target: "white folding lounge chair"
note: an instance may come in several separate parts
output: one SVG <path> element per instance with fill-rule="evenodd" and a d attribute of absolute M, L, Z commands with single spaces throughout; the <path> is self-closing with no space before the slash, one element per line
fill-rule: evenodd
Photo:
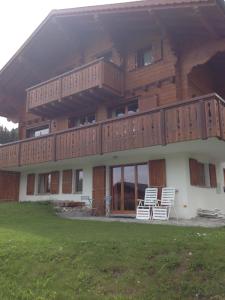
<path fill-rule="evenodd" d="M 166 187 L 162 189 L 162 193 L 161 202 L 160 206 L 157 206 L 153 207 L 153 220 L 168 220 L 170 216 L 170 213 L 172 207 L 173 209 L 177 219 L 177 215 L 174 206 L 175 197 L 176 189 L 174 188 L 168 187 Z"/>
<path fill-rule="evenodd" d="M 140 200 L 139 204 L 138 204 L 136 212 L 136 219 L 144 220 L 148 220 L 151 218 L 152 214 L 152 208 L 156 205 L 157 201 L 158 192 L 158 188 L 146 188 L 145 191 L 145 196 L 144 200 Z"/>

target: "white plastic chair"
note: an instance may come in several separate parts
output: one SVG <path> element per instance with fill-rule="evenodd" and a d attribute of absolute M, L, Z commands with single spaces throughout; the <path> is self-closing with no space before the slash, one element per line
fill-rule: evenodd
<path fill-rule="evenodd" d="M 136 219 L 144 220 L 148 220 L 151 219 L 152 215 L 152 208 L 156 205 L 157 201 L 158 192 L 158 188 L 146 188 L 145 191 L 145 196 L 144 200 L 140 200 L 136 211 Z"/>
<path fill-rule="evenodd" d="M 175 208 L 174 206 L 176 189 L 171 187 L 166 187 L 162 189 L 162 193 L 161 202 L 160 206 L 157 206 L 153 207 L 153 217 L 152 215 L 153 220 L 169 220 L 171 208 L 173 208 L 177 220 L 178 220 Z"/>

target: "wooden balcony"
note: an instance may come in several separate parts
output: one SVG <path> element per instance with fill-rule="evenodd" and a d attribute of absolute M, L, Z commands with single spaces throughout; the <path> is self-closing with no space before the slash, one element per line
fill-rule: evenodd
<path fill-rule="evenodd" d="M 197 98 L 186 101 L 179 102 L 145 112 L 132 115 L 118 119 L 113 119 L 87 126 L 67 130 L 37 138 L 29 139 L 16 142 L 11 144 L 7 144 L 0 147 L 0 168 L 9 168 L 43 163 L 53 161 L 96 155 L 106 154 L 112 152 L 153 146 L 193 140 L 206 139 L 216 137 L 225 141 L 225 101 L 215 94 L 212 94 Z"/>
<path fill-rule="evenodd" d="M 78 107 L 78 105 L 82 106 L 95 104 L 103 99 L 109 101 L 113 99 L 120 98 L 123 94 L 124 78 L 122 70 L 117 66 L 111 62 L 107 62 L 102 59 L 99 59 L 88 64 L 56 77 L 28 89 L 27 90 L 27 111 L 40 115 L 49 117 L 57 115 Z"/>

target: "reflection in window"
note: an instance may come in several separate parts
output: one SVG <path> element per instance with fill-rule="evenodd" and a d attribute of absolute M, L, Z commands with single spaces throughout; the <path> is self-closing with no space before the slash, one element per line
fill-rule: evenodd
<path fill-rule="evenodd" d="M 127 114 L 130 115 L 130 114 L 137 113 L 139 110 L 138 105 L 138 101 L 136 101 L 138 100 L 134 101 L 128 104 L 127 107 Z"/>
<path fill-rule="evenodd" d="M 149 180 L 149 174 L 148 163 L 144 164 L 140 164 L 124 166 L 112 167 L 112 193 L 113 205 L 112 209 L 117 211 L 118 210 L 130 210 L 132 211 L 136 209 L 136 204 L 138 199 L 144 199 L 145 194 L 145 190 L 148 186 Z"/>
<path fill-rule="evenodd" d="M 138 67 L 148 66 L 149 65 L 153 63 L 154 61 L 153 53 L 152 48 L 151 46 L 150 48 L 142 50 L 139 50 L 137 54 L 137 61 Z"/>
<path fill-rule="evenodd" d="M 84 192 L 83 191 L 83 170 L 79 169 L 81 170 L 76 170 L 75 173 L 75 192 L 80 193 Z"/>
<path fill-rule="evenodd" d="M 135 210 L 135 166 L 125 166 L 124 169 L 124 209 L 127 210 Z"/>
<path fill-rule="evenodd" d="M 118 107 L 117 109 L 116 107 L 115 113 L 115 117 L 123 117 L 125 114 L 125 107 Z"/>
<path fill-rule="evenodd" d="M 51 173 L 46 173 L 44 174 L 39 174 L 38 181 L 38 193 L 41 194 L 45 194 L 50 193 L 51 185 Z"/>
<path fill-rule="evenodd" d="M 139 108 L 138 101 L 136 98 L 136 100 L 129 102 L 121 106 L 111 109 L 108 114 L 109 118 L 113 118 L 118 117 L 116 118 L 127 116 L 125 115 L 130 115 L 139 112 Z"/>
<path fill-rule="evenodd" d="M 114 167 L 112 170 L 112 185 L 113 203 L 113 209 L 116 210 L 120 210 L 121 208 L 121 167 Z"/>
<path fill-rule="evenodd" d="M 137 183 L 138 199 L 144 199 L 145 193 L 145 189 L 148 187 L 149 183 L 149 172 L 147 163 L 142 165 L 138 165 L 137 168 L 137 179 L 138 177 Z"/>
<path fill-rule="evenodd" d="M 78 127 L 86 125 L 93 124 L 97 121 L 96 120 L 95 114 L 88 114 L 90 115 L 85 115 L 78 118 L 70 118 L 69 121 L 69 128 Z"/>
<path fill-rule="evenodd" d="M 45 126 L 33 128 L 27 130 L 26 135 L 27 138 L 38 137 L 49 134 L 49 125 L 45 125 Z"/>

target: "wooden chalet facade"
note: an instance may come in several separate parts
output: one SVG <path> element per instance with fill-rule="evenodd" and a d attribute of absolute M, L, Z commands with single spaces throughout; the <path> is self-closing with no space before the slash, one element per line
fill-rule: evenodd
<path fill-rule="evenodd" d="M 19 123 L 19 141 L 0 146 L 0 199 L 25 201 L 58 200 L 80 201 L 82 195 L 93 199 L 93 205 L 99 214 L 105 214 L 104 198 L 109 194 L 112 198 L 112 214 L 134 213 L 138 199 L 143 197 L 146 186 L 174 186 L 177 190 L 176 206 L 180 217 L 189 218 L 195 216 L 198 208 L 219 208 L 225 212 L 224 176 L 225 146 L 225 9 L 223 0 L 149 0 L 136 2 L 52 11 L 31 36 L 0 72 L 0 114 Z"/>

